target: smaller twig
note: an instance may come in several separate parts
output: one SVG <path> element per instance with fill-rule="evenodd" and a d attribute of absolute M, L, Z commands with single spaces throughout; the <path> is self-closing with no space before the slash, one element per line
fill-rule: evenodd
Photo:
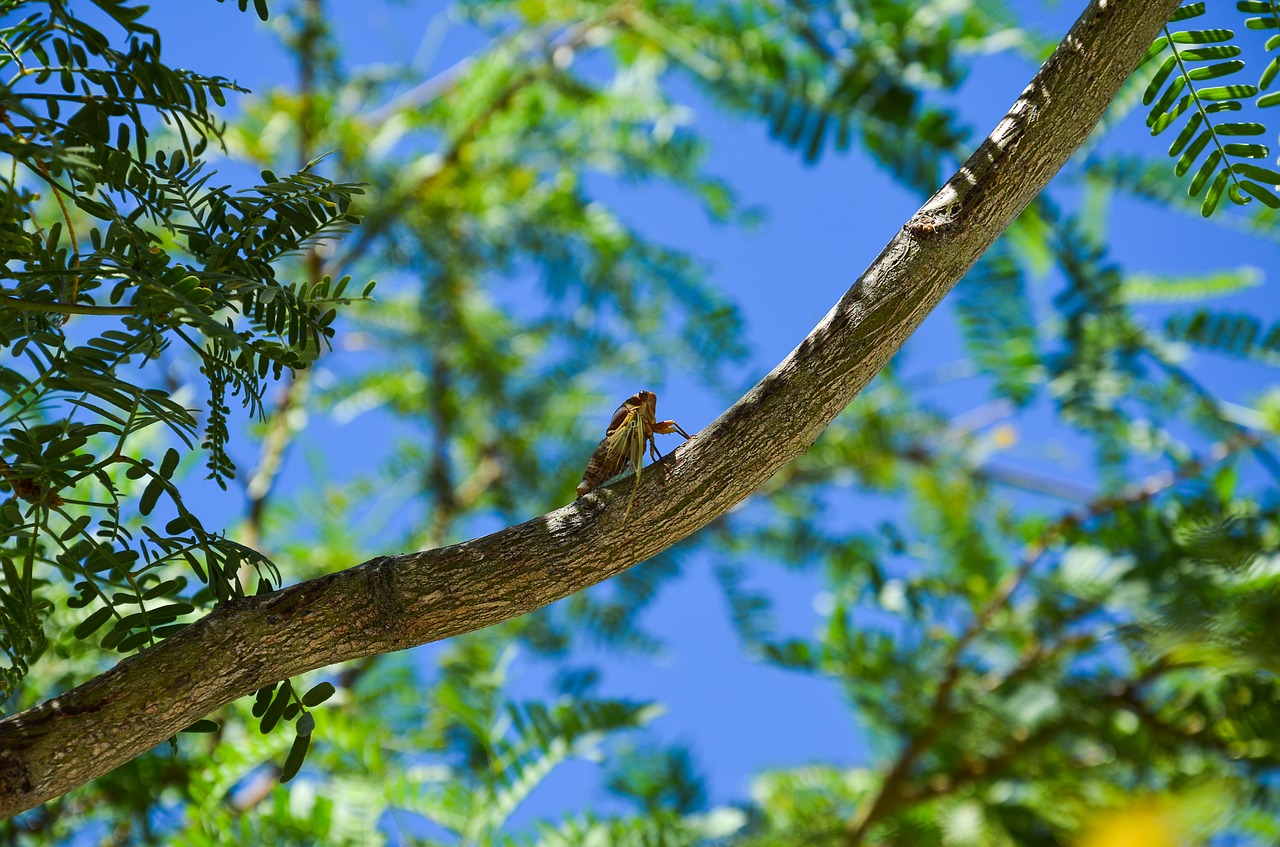
<path fill-rule="evenodd" d="M 52 193 L 61 211 L 72 245 L 72 285 L 69 297 L 64 284 L 61 298 L 64 303 L 74 304 L 78 295 L 79 279 L 79 247 L 74 224 L 63 198 L 60 186 L 53 178 L 44 162 L 35 156 L 31 160 L 52 189 Z M 30 143 L 35 143 L 22 134 L 4 111 L 0 109 L 0 121 L 15 135 Z"/>
<path fill-rule="evenodd" d="M 1038 639 L 1029 649 L 1024 651 L 1021 659 L 1011 668 L 1002 672 L 994 670 L 982 678 L 982 686 L 988 693 L 1020 679 L 1040 667 L 1068 648 L 1079 649 L 1086 648 L 1098 642 L 1096 636 L 1091 633 L 1081 633 L 1073 636 L 1066 637 L 1050 644 Z M 1084 616 L 1095 608 L 1091 603 L 1078 610 L 1075 614 L 1067 616 L 1060 625 L 1065 626 Z"/>
<path fill-rule="evenodd" d="M 908 785 L 902 792 L 899 808 L 903 808 L 951 794 L 964 787 L 981 779 L 993 779 L 1014 765 L 1025 754 L 1048 743 L 1067 728 L 1065 720 L 1044 724 L 1032 733 L 1015 733 L 1011 743 L 991 756 L 966 760 L 954 773 L 936 775 L 922 785 Z"/>
<path fill-rule="evenodd" d="M 269 418 L 258 462 L 246 485 L 246 496 L 248 500 L 245 529 L 247 546 L 258 549 L 261 538 L 266 504 L 275 481 L 283 464 L 283 458 L 295 432 L 294 411 L 305 396 L 308 385 L 307 371 L 300 371 L 288 382 L 276 408 Z"/>
<path fill-rule="evenodd" d="M 438 349 L 431 358 L 431 389 L 428 393 L 428 414 L 432 428 L 430 454 L 425 481 L 435 500 L 431 515 L 429 534 L 431 542 L 437 546 L 444 543 L 457 514 L 457 502 L 450 451 L 451 442 L 454 436 L 454 416 L 450 407 L 452 375 L 449 365 Z"/>
<path fill-rule="evenodd" d="M 328 263 L 327 271 L 335 276 L 363 256 L 375 239 L 415 197 L 419 196 L 459 160 L 466 146 L 475 140 L 494 117 L 504 111 L 524 88 L 541 78 L 552 69 L 565 49 L 572 49 L 586 41 L 591 33 L 601 26 L 622 18 L 624 6 L 610 8 L 600 15 L 569 28 L 558 38 L 543 44 L 544 62 L 538 65 L 530 64 L 508 82 L 489 104 L 470 120 L 453 138 L 440 156 L 437 165 L 422 177 L 409 190 L 382 200 L 376 216 L 367 216 L 350 247 Z M 457 77 L 440 81 L 438 96 L 442 96 L 461 82 L 469 65 L 461 63 L 450 71 Z M 389 104 L 372 113 L 378 115 L 391 108 Z"/>
<path fill-rule="evenodd" d="M 903 789 L 899 809 L 950 794 L 981 779 L 992 780 L 1014 765 L 1028 752 L 1049 742 L 1072 727 L 1075 718 L 1068 709 L 1059 719 L 1046 723 L 1032 732 L 1015 728 L 1011 734 L 1011 742 L 993 755 L 966 760 L 954 773 L 934 775 L 924 783 L 909 786 Z M 1106 698 L 1133 710 L 1144 723 L 1150 723 L 1162 730 L 1165 737 L 1176 737 L 1180 741 L 1190 740 L 1203 745 L 1204 739 L 1162 724 L 1156 715 L 1148 713 L 1140 697 L 1142 689 L 1160 676 L 1180 666 L 1169 663 L 1156 663 L 1132 679 L 1119 684 Z"/>
<path fill-rule="evenodd" d="M 50 303 L 28 300 L 8 295 L 0 294 L 0 302 L 11 308 L 22 311 L 45 313 L 64 314 L 97 315 L 125 315 L 136 314 L 138 310 L 133 306 L 96 306 L 85 305 L 68 302 L 58 302 Z"/>

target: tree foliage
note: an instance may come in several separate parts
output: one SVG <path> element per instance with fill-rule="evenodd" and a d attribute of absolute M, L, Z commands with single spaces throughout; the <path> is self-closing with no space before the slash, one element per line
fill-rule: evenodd
<path fill-rule="evenodd" d="M 1150 133 L 1178 132 L 1168 156 L 1098 138 L 963 280 L 950 305 L 963 350 L 962 373 L 989 402 L 956 411 L 945 372 L 918 378 L 896 363 L 758 496 L 693 540 L 566 602 L 418 655 L 368 658 L 315 679 L 282 681 L 192 727 L 179 741 L 4 825 L 9 836 L 71 844 L 82 832 L 118 843 L 364 843 L 389 836 L 421 844 L 1065 844 L 1108 822 L 1101 809 L 1136 808 L 1197 837 L 1276 837 L 1275 561 L 1280 540 L 1273 394 L 1243 417 L 1186 358 L 1204 349 L 1274 366 L 1277 330 L 1260 314 L 1211 310 L 1203 302 L 1259 283 L 1224 250 L 1214 272 L 1163 275 L 1126 268 L 1106 223 L 1120 192 L 1274 239 L 1277 175 L 1265 165 L 1264 121 L 1223 121 L 1224 113 L 1274 105 L 1275 36 L 1266 42 L 1258 85 L 1232 83 L 1254 58 L 1226 27 L 1188 23 L 1220 12 L 1194 2 L 1181 9 L 1112 110 L 1111 130 L 1142 100 Z M 663 183 L 730 225 L 748 219 L 730 185 L 712 175 L 686 99 L 744 117 L 815 168 L 856 148 L 908 189 L 926 195 L 964 158 L 975 136 L 960 99 L 974 56 L 993 49 L 1037 57 L 1049 41 L 988 0 L 935 5 L 883 0 L 708 3 L 460 2 L 454 9 L 484 46 L 430 79 L 414 64 L 349 67 L 331 8 L 318 0 L 253 4 L 298 68 L 297 82 L 257 91 L 165 64 L 144 8 L 122 0 L 4 2 L 0 223 L 3 420 L 0 623 L 6 713 L 33 705 L 170 634 L 211 606 L 360 561 L 369 551 L 437 546 L 570 500 L 614 378 L 659 387 L 668 373 L 698 373 L 705 391 L 727 393 L 753 361 L 738 306 L 697 257 L 649 239 L 609 202 L 609 183 Z M 755 661 L 829 684 L 874 743 L 862 762 L 781 766 L 757 775 L 751 794 L 723 804 L 698 775 L 698 749 L 663 745 L 657 704 L 604 695 L 612 680 L 599 651 L 639 661 L 664 647 L 643 614 L 695 562 L 712 567 L 743 649 Z M 534 791 L 578 758 L 604 762 L 611 802 L 533 821 L 520 813 Z M 1050 432 L 1093 461 L 1068 484 L 1003 460 L 1018 432 Z M 337 455 L 317 421 L 360 417 L 385 432 L 386 453 L 370 463 Z M 290 444 L 320 445 L 340 481 L 294 492 L 276 483 Z M 781 568 L 821 586 L 806 633 L 775 610 Z M 240 472 L 242 524 L 215 533 L 196 465 L 224 490 Z M 1239 2 L 1247 30 L 1275 29 L 1273 3 Z M 550 680 L 531 696 L 514 690 L 513 668 L 536 668 Z M 261 445 L 246 474 L 232 457 L 245 442 Z M 209 163 L 216 148 L 234 179 L 223 186 Z M 377 301 L 350 279 L 383 278 Z"/>
<path fill-rule="evenodd" d="M 348 208 L 359 187 L 319 177 L 309 167 L 282 178 L 264 170 L 261 184 L 240 192 L 216 183 L 201 156 L 224 128 L 212 110 L 237 88 L 226 79 L 171 68 L 160 60 L 160 33 L 141 22 L 146 7 L 108 0 L 94 4 L 110 28 L 105 33 L 63 2 L 6 3 L 6 15 L 23 15 L 4 28 L 3 153 L 11 164 L 1 182 L 5 282 L 0 294 L 0 344 L 14 356 L 0 371 L 5 391 L 1 474 L 12 496 L 0 514 L 4 592 L 4 699 L 48 645 L 41 622 L 50 609 L 52 575 L 71 589 L 64 601 L 83 612 L 72 632 L 80 640 L 99 633 L 102 648 L 129 653 L 174 633 L 196 606 L 244 593 L 241 565 L 254 565 L 268 586 L 281 578 L 263 556 L 204 527 L 173 480 L 183 455 L 173 447 L 157 449 L 156 429 L 164 428 L 181 448 L 203 452 L 210 476 L 223 486 L 236 469 L 228 453 L 230 395 L 259 417 L 268 381 L 307 367 L 333 335 L 334 306 L 345 302 L 346 281 L 280 279 L 280 260 L 351 224 Z M 207 386 L 203 425 L 161 371 L 176 358 L 168 352 L 175 341 L 192 355 Z M 160 118 L 167 132 L 153 139 Z"/>

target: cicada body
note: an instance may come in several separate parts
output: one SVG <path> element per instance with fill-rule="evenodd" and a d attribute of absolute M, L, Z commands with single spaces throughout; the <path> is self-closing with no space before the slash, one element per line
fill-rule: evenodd
<path fill-rule="evenodd" d="M 623 402 L 614 413 L 605 435 L 593 453 L 577 490 L 580 497 L 611 478 L 621 473 L 630 465 L 636 478 L 624 517 L 628 517 L 637 489 L 646 446 L 655 461 L 662 458 L 656 446 L 655 434 L 679 433 L 688 439 L 690 435 L 672 420 L 656 421 L 656 394 L 642 390 Z"/>

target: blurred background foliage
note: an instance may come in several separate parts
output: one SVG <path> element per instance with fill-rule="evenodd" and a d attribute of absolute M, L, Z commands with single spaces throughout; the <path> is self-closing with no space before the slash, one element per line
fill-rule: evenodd
<path fill-rule="evenodd" d="M 1255 1 L 1211 10 L 1214 30 L 1186 30 L 1205 4 L 1189 4 L 1066 175 L 1030 206 L 948 300 L 964 358 L 920 375 L 889 367 L 818 440 L 749 501 L 686 543 L 551 608 L 433 649 L 364 659 L 228 707 L 177 740 L 0 827 L 9 843 L 91 844 L 1113 844 L 1273 843 L 1280 837 L 1277 500 L 1280 394 L 1262 383 L 1243 405 L 1200 381 L 1187 358 L 1198 347 L 1273 367 L 1278 345 L 1266 313 L 1214 312 L 1204 301 L 1257 287 L 1263 275 L 1215 247 L 1215 224 L 1274 241 L 1279 231 L 1255 145 L 1225 146 L 1201 163 L 1218 111 L 1239 111 L 1275 77 L 1268 41 L 1233 52 L 1228 24 L 1267 34 L 1280 12 Z M 121 0 L 3 0 L 3 192 L 3 414 L 0 655 L 5 715 L 80 683 L 227 598 L 313 577 L 383 553 L 455 542 L 567 503 L 619 382 L 659 389 L 676 373 L 726 403 L 773 363 L 753 357 L 731 280 L 713 280 L 700 258 L 645 237 L 591 188 L 598 178 L 668 186 L 728 226 L 750 226 L 755 215 L 713 171 L 689 102 L 754 121 L 814 168 L 855 150 L 924 198 L 961 162 L 985 127 L 971 125 L 959 99 L 972 63 L 994 51 L 1039 60 L 1061 34 L 1040 32 L 999 0 L 744 0 L 732 3 L 544 0 L 454 3 L 447 20 L 478 38 L 470 56 L 429 76 L 415 64 L 353 65 L 324 0 L 238 3 L 268 21 L 294 77 L 258 91 L 176 67 L 142 8 Z M 662 704 L 602 693 L 616 657 L 656 657 L 665 644 L 643 615 L 693 565 L 713 570 L 742 649 L 755 661 L 830 683 L 870 742 L 865 754 L 756 773 L 749 795 L 727 798 L 707 790 L 695 738 L 673 745 L 651 730 Z M 1107 214 L 1116 195 L 1208 215 L 1203 249 L 1221 261 L 1212 272 L 1158 275 L 1126 268 L 1113 256 Z M 1207 102 L 1162 98 L 1148 121 L 1160 133 L 1195 105 L 1182 145 L 1210 131 L 1176 176 L 1157 150 L 1110 147 L 1104 138 L 1144 98 L 1246 72 L 1259 82 Z M 1020 434 L 1064 434 L 1091 462 L 1072 478 L 992 460 Z M 594 799 L 544 809 L 526 801 L 575 759 L 600 763 Z M 776 611 L 782 569 L 820 585 L 803 635 L 790 631 Z M 1249 64 L 1198 73 L 1166 60 L 1178 43 Z M 360 416 L 381 453 L 342 445 L 331 424 Z M 313 484 L 279 484 L 289 451 L 310 455 Z M 957 414 L 945 391 L 963 380 L 967 406 Z M 1195 164 L 1205 174 L 1189 194 L 1178 181 Z M 515 691 L 514 667 L 546 679 Z M 781 691 L 775 733 L 793 730 Z M 190 19 L 238 12 L 201 3 Z"/>

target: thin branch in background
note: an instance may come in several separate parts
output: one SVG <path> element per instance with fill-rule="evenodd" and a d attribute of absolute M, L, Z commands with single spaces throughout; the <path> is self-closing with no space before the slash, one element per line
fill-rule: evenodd
<path fill-rule="evenodd" d="M 310 383 L 308 371 L 301 371 L 288 378 L 275 409 L 270 414 L 257 463 L 248 478 L 246 489 L 248 504 L 242 541 L 247 546 L 259 550 L 263 532 L 263 524 L 268 501 L 288 449 L 299 429 L 297 408 L 304 405 Z"/>
<path fill-rule="evenodd" d="M 1149 500 L 1178 483 L 1200 475 L 1208 469 L 1244 449 L 1255 449 L 1263 441 L 1260 435 L 1250 433 L 1213 444 L 1206 461 L 1190 460 L 1176 468 L 1155 474 L 1114 496 L 1099 497 L 1081 508 L 1070 511 L 1051 524 L 1024 551 L 1019 566 L 1001 581 L 992 596 L 948 650 L 943 661 L 942 677 L 929 709 L 929 717 L 922 729 L 910 738 L 889 768 L 876 794 L 852 818 L 846 828 L 844 841 L 847 847 L 854 847 L 863 843 L 873 825 L 911 802 L 941 793 L 907 789 L 911 768 L 947 727 L 954 714 L 951 698 L 964 666 L 964 652 L 989 626 L 996 614 L 1006 606 L 1037 565 L 1066 532 L 1094 519 Z M 1139 680 L 1142 685 L 1150 678 L 1150 673 Z"/>
<path fill-rule="evenodd" d="M 459 160 L 466 145 L 473 141 L 492 119 L 501 114 L 523 88 L 541 78 L 548 70 L 539 66 L 525 70 L 511 79 L 487 106 L 459 131 L 440 156 L 434 167 L 407 190 L 394 196 L 382 198 L 375 209 L 366 214 L 355 237 L 345 251 L 334 258 L 332 264 L 336 268 L 349 267 L 362 258 L 374 242 L 411 202 L 429 188 Z"/>
<path fill-rule="evenodd" d="M 421 109 L 455 90 L 476 63 L 475 57 L 467 57 L 369 112 L 365 118 L 370 125 L 378 125 L 388 120 L 398 113 L 408 109 Z"/>
<path fill-rule="evenodd" d="M 457 505 L 450 452 L 455 416 L 449 407 L 452 381 L 451 372 L 441 352 L 437 349 L 431 357 L 431 383 L 428 399 L 428 412 L 432 426 L 431 453 L 428 465 L 426 482 L 433 499 L 428 537 L 430 546 L 444 544 L 457 513 Z"/>
<path fill-rule="evenodd" d="M 347 268 L 364 256 L 373 243 L 410 203 L 444 175 L 451 166 L 457 163 L 466 147 L 480 135 L 493 119 L 500 116 L 522 90 L 560 68 L 564 57 L 589 40 L 593 32 L 600 27 L 621 19 L 621 6 L 612 7 L 603 14 L 569 28 L 559 38 L 545 41 L 539 49 L 529 51 L 541 55 L 539 63 L 526 62 L 524 68 L 507 82 L 488 104 L 455 134 L 438 156 L 436 166 L 422 177 L 409 189 L 394 196 L 382 198 L 376 208 L 366 215 L 357 234 L 345 251 L 331 262 L 335 269 Z M 470 65 L 462 61 L 448 73 L 457 74 L 437 82 L 434 88 L 421 92 L 418 96 L 443 96 L 463 81 Z M 378 120 L 373 117 L 392 107 L 390 103 L 370 115 L 370 123 L 385 121 L 389 115 Z M 403 102 L 407 94 L 391 102 Z M 409 104 L 418 102 L 410 98 Z"/>
<path fill-rule="evenodd" d="M 297 430 L 295 409 L 304 403 L 308 392 L 309 376 L 306 371 L 287 374 L 285 387 L 275 408 L 269 417 L 257 464 L 250 475 L 246 490 L 248 501 L 243 537 L 246 546 L 259 549 L 263 535 L 263 525 L 269 494 L 282 467 L 285 454 Z M 297 123 L 298 145 L 298 160 L 304 169 L 314 159 L 317 130 L 315 123 L 315 103 L 317 79 L 317 52 L 322 44 L 325 28 L 320 0 L 305 0 L 298 43 L 299 102 Z M 323 276 L 323 261 L 318 245 L 312 244 L 307 249 L 302 259 L 308 281 L 315 282 Z"/>
<path fill-rule="evenodd" d="M 1095 496 L 1092 488 L 1069 480 L 1053 478 L 1021 469 L 1004 467 L 988 463 L 975 471 L 975 478 L 983 478 L 1010 488 L 1069 502 L 1087 503 Z"/>

